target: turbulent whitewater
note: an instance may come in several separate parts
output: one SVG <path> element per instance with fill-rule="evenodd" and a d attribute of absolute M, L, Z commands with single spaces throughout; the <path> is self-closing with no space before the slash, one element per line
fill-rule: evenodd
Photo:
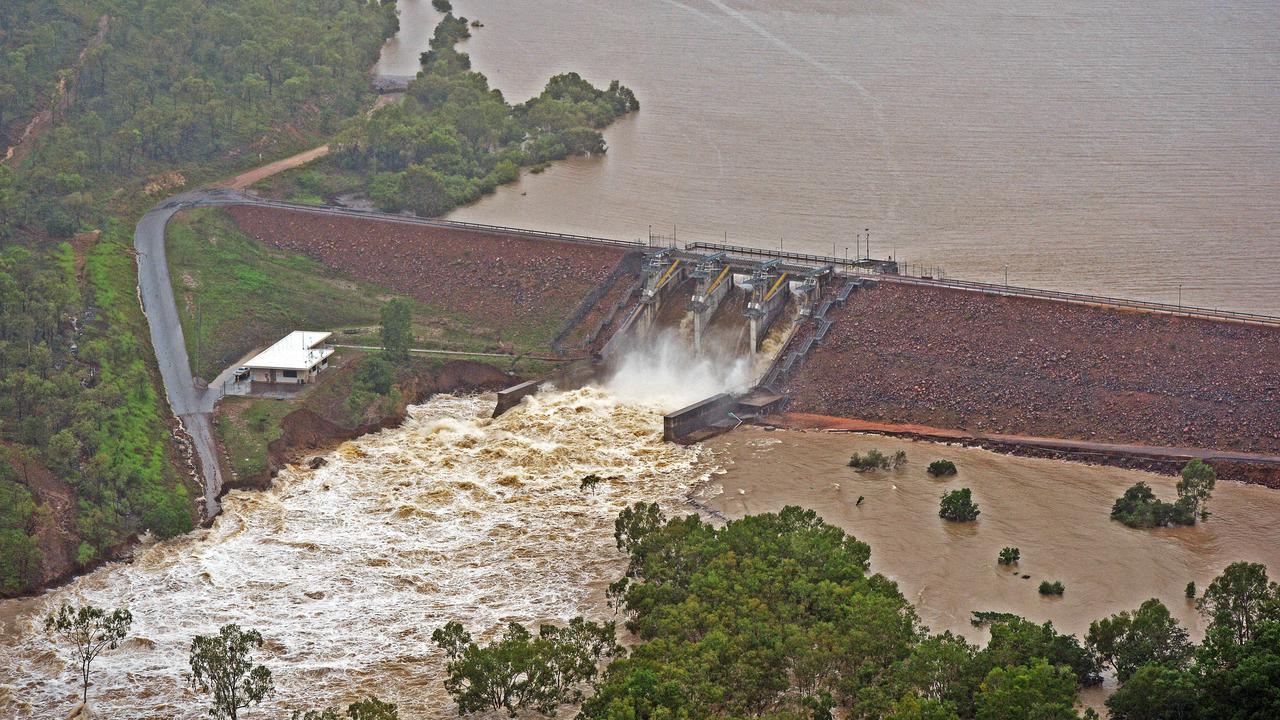
<path fill-rule="evenodd" d="M 45 607 L 66 599 L 106 607 L 127 606 L 134 613 L 133 640 L 96 662 L 90 697 L 116 717 L 199 717 L 206 703 L 184 687 L 190 637 L 232 622 L 260 630 L 269 642 L 264 660 L 276 674 L 277 693 L 270 706 L 254 716 L 285 717 L 288 710 L 348 701 L 366 692 L 400 703 L 405 717 L 449 717 L 455 713 L 442 686 L 442 657 L 430 641 L 431 631 L 453 618 L 486 631 L 507 620 L 528 622 L 612 614 L 603 603 L 603 587 L 620 573 L 621 563 L 612 538 L 612 520 L 625 505 L 644 499 L 679 506 L 687 490 L 705 474 L 696 449 L 662 443 L 662 408 L 619 399 L 606 389 L 589 388 L 568 392 L 544 392 L 497 419 L 489 419 L 493 398 L 439 396 L 413 409 L 404 425 L 342 445 L 319 471 L 284 471 L 266 493 L 231 493 L 212 529 L 141 549 L 133 563 L 107 567 L 47 596 Z M 21 639 L 0 649 L 0 715 L 45 717 L 65 712 L 75 701 L 77 681 L 37 628 L 40 610 L 23 615 Z M 580 479 L 591 472 L 610 479 L 593 493 L 579 490 Z"/>

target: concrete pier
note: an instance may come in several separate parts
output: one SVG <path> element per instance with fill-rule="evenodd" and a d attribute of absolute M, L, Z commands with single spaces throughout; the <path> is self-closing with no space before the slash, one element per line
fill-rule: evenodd
<path fill-rule="evenodd" d="M 762 343 L 772 324 L 780 314 L 791 294 L 788 281 L 789 272 L 779 267 L 778 260 L 763 263 L 753 276 L 752 283 L 752 293 L 746 312 L 749 321 L 750 335 L 750 349 L 753 354 L 759 351 Z"/>
<path fill-rule="evenodd" d="M 723 253 L 717 253 L 699 262 L 691 276 L 697 279 L 697 289 L 688 304 L 688 310 L 693 313 L 694 327 L 694 350 L 700 355 L 703 351 L 703 338 L 711 319 L 723 300 L 729 293 L 733 286 L 732 266 L 726 261 Z"/>

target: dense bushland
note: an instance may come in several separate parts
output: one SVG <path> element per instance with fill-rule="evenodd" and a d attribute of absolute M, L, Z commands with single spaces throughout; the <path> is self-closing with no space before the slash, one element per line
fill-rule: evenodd
<path fill-rule="evenodd" d="M 21 161 L 0 165 L 0 497 L 9 500 L 0 514 L 0 595 L 22 592 L 47 577 L 90 564 L 137 532 L 149 529 L 166 538 L 192 527 L 195 495 L 178 470 L 163 400 L 149 365 L 148 331 L 137 301 L 131 234 L 136 215 L 168 187 L 246 165 L 309 143 L 363 109 L 372 97 L 366 74 L 384 40 L 397 27 L 392 5 L 361 0 L 87 0 L 81 3 L 17 0 L 0 4 L 0 131 L 7 141 L 40 110 L 52 110 L 52 122 Z M 77 57 L 106 16 L 104 41 Z"/>
<path fill-rule="evenodd" d="M 437 26 L 428 51 L 422 54 L 422 70 L 410 84 L 405 99 L 349 121 L 332 144 L 334 155 L 311 170 L 295 173 L 292 193 L 303 196 L 356 190 L 387 212 L 407 210 L 426 216 L 439 215 L 517 179 L 521 167 L 534 166 L 573 155 L 600 154 L 607 148 L 599 130 L 620 116 L 640 108 L 633 92 L 615 81 L 605 90 L 598 89 L 573 72 L 552 77 L 541 94 L 523 104 L 509 105 L 499 90 L 490 88 L 486 76 L 470 69 L 470 58 L 453 46 L 471 35 L 466 19 L 447 14 Z"/>

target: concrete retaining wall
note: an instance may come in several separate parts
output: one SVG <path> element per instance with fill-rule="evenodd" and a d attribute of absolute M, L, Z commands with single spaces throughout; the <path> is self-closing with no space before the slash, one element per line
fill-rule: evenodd
<path fill-rule="evenodd" d="M 673 442 L 715 423 L 726 419 L 737 403 L 736 399 L 728 393 L 720 393 L 664 416 L 664 440 Z"/>
<path fill-rule="evenodd" d="M 598 366 L 586 361 L 581 361 L 555 371 L 541 378 L 528 381 L 500 390 L 492 417 L 497 417 L 519 404 L 524 398 L 534 394 L 545 384 L 551 384 L 562 390 L 579 388 L 594 380 L 599 370 Z"/>

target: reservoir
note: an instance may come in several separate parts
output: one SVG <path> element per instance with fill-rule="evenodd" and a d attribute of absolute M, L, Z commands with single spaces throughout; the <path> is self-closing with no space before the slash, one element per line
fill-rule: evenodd
<path fill-rule="evenodd" d="M 685 241 L 716 240 L 826 254 L 857 254 L 858 234 L 869 227 L 872 252 L 963 279 L 1004 282 L 1021 285 L 1173 302 L 1186 304 L 1280 314 L 1280 20 L 1280 4 L 1268 0 L 1172 1 L 1153 6 L 1082 0 L 1028 0 L 840 3 L 817 0 L 647 0 L 640 2 L 510 3 L 493 0 L 456 0 L 455 13 L 484 22 L 459 49 L 514 103 L 537 94 L 551 74 L 576 70 L 598 85 L 616 78 L 636 91 L 643 109 L 607 128 L 608 156 L 561 162 L 450 215 L 461 220 L 634 239 L 653 231 Z M 412 74 L 438 16 L 425 0 L 401 0 L 403 32 L 383 56 L 382 71 Z"/>

